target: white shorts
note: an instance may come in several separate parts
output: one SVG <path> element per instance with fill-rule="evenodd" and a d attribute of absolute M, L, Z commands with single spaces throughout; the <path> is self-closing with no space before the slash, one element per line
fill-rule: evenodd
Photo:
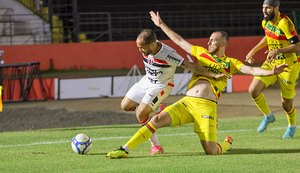
<path fill-rule="evenodd" d="M 155 81 L 153 81 L 149 80 L 145 75 L 143 78 L 132 86 L 126 94 L 126 97 L 130 98 L 132 100 L 138 103 L 144 103 L 150 106 L 151 106 L 152 110 L 155 110 L 163 100 L 169 96 L 174 86 L 173 81 L 171 80 L 164 83 L 155 83 Z"/>

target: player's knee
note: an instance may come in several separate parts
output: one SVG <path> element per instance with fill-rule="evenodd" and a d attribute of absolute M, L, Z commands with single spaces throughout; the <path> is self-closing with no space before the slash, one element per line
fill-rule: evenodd
<path fill-rule="evenodd" d="M 131 106 L 125 103 L 121 102 L 121 109 L 125 111 L 134 111 L 136 108 L 136 106 Z"/>
<path fill-rule="evenodd" d="M 125 111 L 135 111 L 136 107 L 120 107 Z"/>
<path fill-rule="evenodd" d="M 220 152 L 218 147 L 207 147 L 205 148 L 204 149 L 205 153 L 208 155 L 219 155 Z"/>
<path fill-rule="evenodd" d="M 145 125 L 150 119 L 149 115 L 147 114 L 142 114 L 137 112 L 136 115 L 136 117 L 138 121 L 141 125 Z"/>
<path fill-rule="evenodd" d="M 287 112 L 288 112 L 292 111 L 290 110 L 293 109 L 293 105 L 292 102 L 288 101 L 282 101 L 282 105 L 283 109 Z"/>
<path fill-rule="evenodd" d="M 172 120 L 170 116 L 168 114 L 164 113 L 161 113 L 157 115 L 152 118 L 151 121 L 154 126 L 158 128 L 166 126 L 169 126 L 171 124 Z"/>
<path fill-rule="evenodd" d="M 220 148 L 216 142 L 207 141 L 205 140 L 201 140 L 201 143 L 204 150 L 207 155 L 217 155 L 221 153 L 220 150 Z"/>
<path fill-rule="evenodd" d="M 147 118 L 137 118 L 139 122 L 142 126 L 148 123 L 150 119 L 149 117 Z"/>
<path fill-rule="evenodd" d="M 258 94 L 255 88 L 256 87 L 254 87 L 250 85 L 248 89 L 248 91 L 251 97 L 254 99 L 258 97 Z"/>
<path fill-rule="evenodd" d="M 253 89 L 249 89 L 249 93 L 252 98 L 253 99 L 254 99 L 258 98 L 261 93 L 262 92 L 258 91 L 254 88 Z"/>

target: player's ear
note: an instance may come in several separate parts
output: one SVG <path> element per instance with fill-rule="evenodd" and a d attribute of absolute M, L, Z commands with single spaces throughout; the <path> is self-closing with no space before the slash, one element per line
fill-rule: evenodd
<path fill-rule="evenodd" d="M 221 43 L 221 47 L 222 46 L 226 47 L 227 45 L 227 43 L 224 39 Z"/>

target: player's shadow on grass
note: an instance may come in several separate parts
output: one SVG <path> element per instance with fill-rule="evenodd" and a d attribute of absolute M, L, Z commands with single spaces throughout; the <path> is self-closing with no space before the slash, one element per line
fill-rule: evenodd
<path fill-rule="evenodd" d="M 133 154 L 132 154 L 126 158 L 118 158 L 121 159 L 138 159 L 145 158 L 158 157 L 162 158 L 163 157 L 167 157 L 182 156 L 186 157 L 195 156 L 205 156 L 206 154 L 202 152 L 198 151 L 200 152 L 168 152 L 163 154 L 157 155 L 151 156 L 153 155 L 135 154 L 137 153 Z M 100 153 L 89 153 L 85 155 L 88 156 L 101 156 L 101 155 L 105 157 L 107 153 L 102 153 L 98 152 Z"/>
<path fill-rule="evenodd" d="M 300 149 L 261 149 L 243 148 L 235 148 L 225 154 L 226 155 L 232 155 L 251 154 L 277 154 L 296 153 L 300 153 Z M 194 156 L 192 157 L 204 156 L 208 156 L 202 151 L 198 151 L 200 152 L 167 152 L 163 154 L 155 156 L 147 155 L 132 154 L 127 158 L 125 159 L 131 159 L 155 157 L 169 157 L 180 156 L 187 157 Z M 95 155 L 99 155 L 106 156 L 107 153 L 90 153 L 86 155 L 88 155 L 92 156 Z"/>
<path fill-rule="evenodd" d="M 166 158 L 169 157 L 171 158 L 175 156 L 189 157 L 193 156 L 191 157 L 205 156 L 205 154 L 206 153 L 198 151 L 200 152 L 167 152 L 163 154 L 157 155 L 142 155 L 134 154 L 136 155 L 131 155 L 127 158 L 133 159 L 140 158 L 146 158 L 155 157 L 164 158 L 162 157 Z"/>
<path fill-rule="evenodd" d="M 235 154 L 233 155 L 240 154 L 276 154 L 276 153 L 278 154 L 283 153 L 281 154 L 288 153 L 300 153 L 300 149 L 259 149 L 243 148 L 234 148 L 236 149 L 232 149 L 230 152 L 226 153 L 226 155 L 229 154 L 227 155 Z"/>

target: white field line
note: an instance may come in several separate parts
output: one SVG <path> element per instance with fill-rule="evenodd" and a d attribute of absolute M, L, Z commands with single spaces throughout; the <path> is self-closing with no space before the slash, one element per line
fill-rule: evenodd
<path fill-rule="evenodd" d="M 26 144 L 18 144 L 4 145 L 0 145 L 0 148 L 19 147 L 27 147 L 39 145 L 48 145 L 57 144 L 68 143 L 71 141 L 69 140 L 63 140 L 59 141 L 51 141 L 37 142 Z M 131 137 L 129 136 L 119 136 L 115 137 L 110 137 L 96 138 L 92 138 L 93 141 L 106 141 L 113 140 L 128 139 Z M 235 133 L 250 132 L 257 131 L 253 129 L 240 129 L 238 130 L 228 130 L 218 131 L 218 133 Z M 158 136 L 183 136 L 194 135 L 195 133 L 176 133 L 172 134 L 161 134 Z M 276 128 L 268 128 L 268 131 L 281 130 L 287 128 L 285 127 L 280 127 Z"/>

